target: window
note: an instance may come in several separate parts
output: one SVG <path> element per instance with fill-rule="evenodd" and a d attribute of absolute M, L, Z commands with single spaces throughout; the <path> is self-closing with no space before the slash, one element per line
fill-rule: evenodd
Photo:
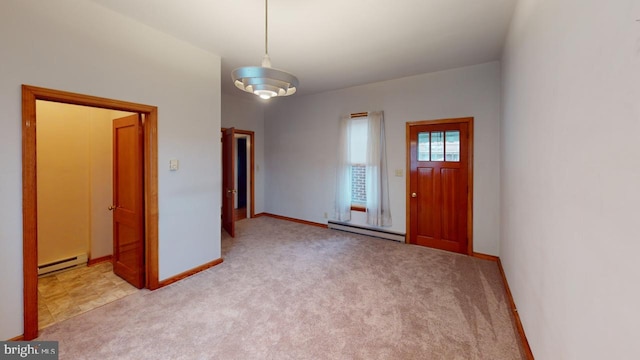
<path fill-rule="evenodd" d="M 391 226 L 392 222 L 390 210 L 390 201 L 389 197 L 384 124 L 384 120 L 382 110 L 373 112 L 356 114 L 341 117 L 338 145 L 338 160 L 336 176 L 335 219 L 339 221 L 351 221 L 351 210 L 360 210 L 366 212 L 366 224 L 374 226 Z"/>
<path fill-rule="evenodd" d="M 367 135 L 367 126 L 368 122 L 365 116 L 360 118 L 354 118 L 349 121 L 349 139 L 350 157 L 349 161 L 351 168 L 351 197 L 352 209 L 364 211 L 366 204 L 366 157 Z"/>
<path fill-rule="evenodd" d="M 366 165 L 362 164 L 356 165 L 351 165 L 351 183 L 352 197 L 351 199 L 352 207 L 364 207 L 366 204 Z"/>
<path fill-rule="evenodd" d="M 434 162 L 439 161 L 460 162 L 460 131 L 456 130 L 454 131 L 444 131 L 422 132 L 418 134 L 418 161 L 430 161 Z"/>

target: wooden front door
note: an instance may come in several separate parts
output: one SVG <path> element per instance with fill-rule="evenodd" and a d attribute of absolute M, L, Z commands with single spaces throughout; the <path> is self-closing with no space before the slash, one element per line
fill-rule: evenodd
<path fill-rule="evenodd" d="M 235 224 L 234 220 L 235 198 L 236 189 L 235 188 L 235 165 L 236 163 L 234 150 L 235 134 L 235 128 L 230 128 L 225 130 L 222 136 L 222 174 L 223 178 L 222 211 L 222 225 L 229 235 L 233 237 L 235 236 Z"/>
<path fill-rule="evenodd" d="M 139 114 L 113 120 L 113 245 L 113 272 L 137 288 L 145 287 L 144 209 L 143 186 L 143 134 L 141 120 Z"/>
<path fill-rule="evenodd" d="M 471 192 L 469 180 L 470 168 L 470 133 L 471 119 L 454 119 L 449 122 L 437 121 L 432 124 L 409 125 L 410 178 L 409 183 L 409 200 L 410 218 L 409 223 L 410 243 L 466 254 L 470 253 L 469 244 L 468 220 L 470 215 L 470 196 Z"/>

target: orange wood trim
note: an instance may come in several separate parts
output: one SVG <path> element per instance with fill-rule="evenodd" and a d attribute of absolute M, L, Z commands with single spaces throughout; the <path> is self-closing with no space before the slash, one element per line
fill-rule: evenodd
<path fill-rule="evenodd" d="M 423 120 L 419 121 L 407 122 L 407 126 L 431 125 L 445 124 L 462 123 L 468 122 L 474 118 L 472 117 L 464 117 L 462 118 L 449 118 L 430 120 Z"/>
<path fill-rule="evenodd" d="M 37 286 L 38 282 L 37 267 L 37 213 L 36 152 L 36 94 L 27 87 L 22 86 L 22 147 L 23 152 L 22 159 L 23 165 L 22 169 L 23 181 L 23 267 L 24 325 L 24 339 L 31 340 L 38 336 L 38 311 Z"/>
<path fill-rule="evenodd" d="M 146 269 L 145 273 L 146 281 L 146 287 L 151 290 L 156 290 L 159 286 L 159 260 L 158 227 L 159 219 L 158 196 L 158 144 L 157 139 L 158 117 L 158 109 L 154 105 L 144 117 L 145 121 L 143 126 L 144 134 L 144 152 L 143 157 L 145 172 L 144 176 L 145 210 L 145 259 Z"/>
<path fill-rule="evenodd" d="M 468 205 L 467 214 L 467 236 L 468 240 L 467 247 L 467 254 L 469 255 L 473 254 L 473 199 L 474 185 L 473 181 L 474 177 L 473 175 L 474 151 L 474 117 L 468 118 L 468 191 L 468 197 L 467 201 Z"/>
<path fill-rule="evenodd" d="M 9 341 L 24 341 L 24 335 L 19 335 L 21 336 L 17 336 L 13 338 L 6 340 Z"/>
<path fill-rule="evenodd" d="M 146 230 L 145 234 L 147 287 L 152 290 L 158 287 L 158 249 L 157 148 L 157 107 L 116 100 L 26 85 L 22 85 L 22 146 L 23 210 L 23 260 L 24 340 L 31 340 L 38 336 L 37 265 L 37 203 L 36 150 L 36 100 L 41 100 L 140 113 L 144 115 L 146 120 L 144 128 L 145 134 L 145 222 Z"/>
<path fill-rule="evenodd" d="M 355 211 L 366 212 L 366 207 L 364 206 L 358 205 L 354 205 L 352 204 L 350 208 L 350 210 Z"/>
<path fill-rule="evenodd" d="M 350 114 L 350 118 L 357 118 L 366 117 L 368 116 L 368 112 L 362 112 L 358 113 L 354 113 Z"/>
<path fill-rule="evenodd" d="M 407 171 L 406 182 L 406 243 L 410 243 L 411 238 L 410 209 L 410 191 L 411 151 L 410 132 L 412 126 L 445 124 L 468 123 L 468 178 L 467 221 L 467 255 L 473 256 L 473 191 L 474 187 L 473 182 L 473 160 L 474 148 L 473 144 L 474 136 L 474 117 L 467 117 L 465 118 L 458 118 L 444 119 L 428 120 L 409 122 L 406 123 L 406 167 Z"/>
<path fill-rule="evenodd" d="M 105 256 L 93 259 L 89 259 L 87 263 L 87 266 L 92 266 L 100 263 L 113 261 L 112 260 L 112 255 L 109 255 Z"/>
<path fill-rule="evenodd" d="M 256 215 L 255 217 L 259 217 L 263 216 L 270 217 L 278 219 L 283 220 L 294 222 L 302 224 L 309 225 L 322 228 L 328 228 L 327 224 L 318 223 L 305 220 L 298 219 L 269 213 L 263 213 L 265 212 L 257 214 Z"/>
<path fill-rule="evenodd" d="M 523 349 L 528 360 L 534 360 L 534 357 L 526 336 L 524 329 L 519 316 L 518 311 L 513 298 L 501 261 L 498 257 L 496 257 L 498 266 L 504 285 L 508 301 L 511 308 L 515 325 L 522 342 Z"/>
<path fill-rule="evenodd" d="M 496 262 L 498 266 L 504 286 L 507 297 L 508 302 L 513 314 L 514 324 L 515 325 L 521 340 L 525 354 L 528 360 L 533 360 L 534 358 L 520 319 L 517 308 L 514 301 L 506 276 L 499 257 L 491 255 L 481 253 L 473 252 L 472 256 L 481 259 Z"/>
<path fill-rule="evenodd" d="M 146 113 L 152 112 L 155 107 L 153 106 L 146 105 L 123 101 L 81 94 L 50 89 L 27 85 L 23 85 L 23 88 L 34 94 L 37 100 L 45 100 L 54 102 L 88 106 L 116 110 L 131 112 Z"/>
<path fill-rule="evenodd" d="M 406 145 L 406 151 L 405 155 L 406 159 L 405 178 L 406 185 L 405 186 L 405 190 L 406 196 L 405 200 L 406 206 L 405 212 L 406 220 L 406 232 L 405 243 L 410 245 L 411 241 L 411 194 L 411 138 L 410 134 L 411 130 L 411 123 L 407 122 L 405 127 L 406 129 L 406 135 L 405 139 Z"/>
<path fill-rule="evenodd" d="M 184 279 L 190 276 L 215 266 L 223 262 L 223 258 L 217 259 L 192 269 L 166 279 L 159 282 L 159 287 L 163 287 L 173 283 Z"/>
<path fill-rule="evenodd" d="M 500 259 L 496 256 L 480 253 L 474 252 L 472 253 L 472 257 L 490 261 L 496 262 Z"/>
<path fill-rule="evenodd" d="M 238 208 L 234 209 L 234 216 L 233 214 L 234 221 L 237 221 L 242 220 L 247 218 L 247 209 L 245 208 Z"/>

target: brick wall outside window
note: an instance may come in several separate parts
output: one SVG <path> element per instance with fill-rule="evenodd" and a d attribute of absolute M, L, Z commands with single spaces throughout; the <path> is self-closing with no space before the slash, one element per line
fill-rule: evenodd
<path fill-rule="evenodd" d="M 366 202 L 366 186 L 365 182 L 366 176 L 366 165 L 352 165 L 352 203 L 365 204 Z"/>

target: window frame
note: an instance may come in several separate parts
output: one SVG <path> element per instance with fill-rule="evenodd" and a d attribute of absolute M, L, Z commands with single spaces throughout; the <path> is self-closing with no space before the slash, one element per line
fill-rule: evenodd
<path fill-rule="evenodd" d="M 365 197 L 365 202 L 364 204 L 360 203 L 354 203 L 353 200 L 353 196 L 352 194 L 352 199 L 350 199 L 351 203 L 351 208 L 350 206 L 351 211 L 366 212 L 366 194 Z M 369 116 L 368 112 L 360 112 L 358 113 L 354 113 L 350 114 L 350 119 L 365 118 Z M 359 164 L 351 164 L 352 168 L 354 166 L 365 166 L 365 170 L 366 168 L 366 164 L 362 164 L 358 163 Z M 353 182 L 353 175 L 352 173 L 351 181 Z M 365 172 L 365 180 L 366 178 L 366 170 Z"/>

